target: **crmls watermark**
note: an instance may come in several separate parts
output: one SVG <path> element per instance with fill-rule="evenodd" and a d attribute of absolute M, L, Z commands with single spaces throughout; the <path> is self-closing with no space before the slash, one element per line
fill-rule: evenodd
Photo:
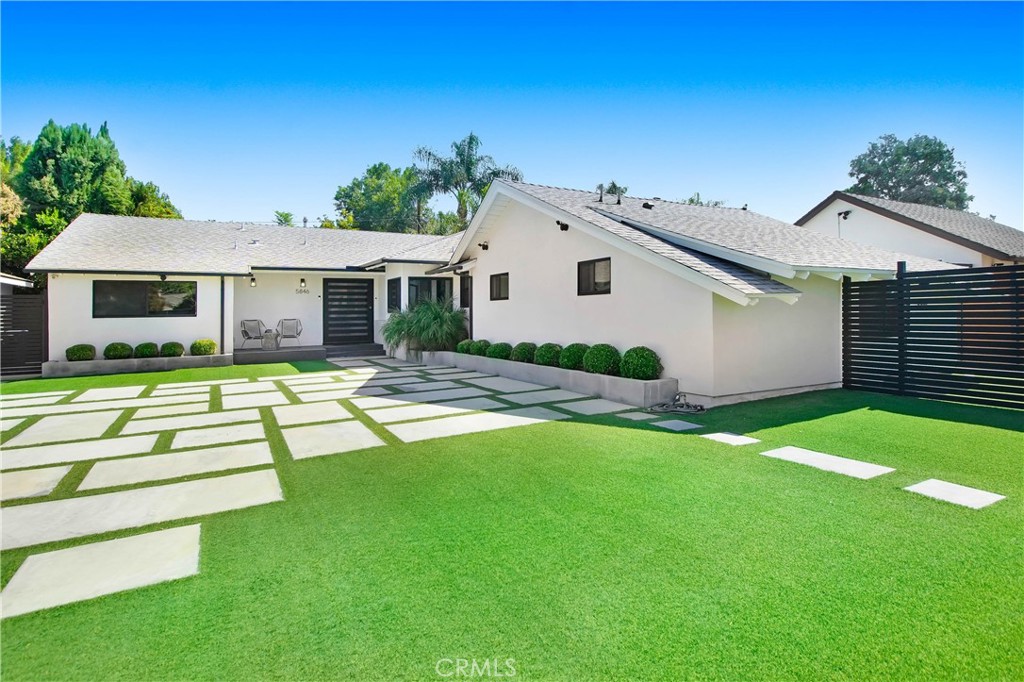
<path fill-rule="evenodd" d="M 490 658 L 481 660 L 460 658 L 442 658 L 435 663 L 435 671 L 440 677 L 449 678 L 503 678 L 516 676 L 515 659 L 509 658 L 504 659 Z"/>

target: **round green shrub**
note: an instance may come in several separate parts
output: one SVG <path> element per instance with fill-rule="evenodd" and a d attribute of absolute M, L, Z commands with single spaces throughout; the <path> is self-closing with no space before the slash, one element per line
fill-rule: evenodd
<path fill-rule="evenodd" d="M 574 343 L 563 348 L 559 358 L 559 366 L 564 369 L 575 370 L 579 370 L 583 368 L 583 359 L 590 346 L 582 343 Z"/>
<path fill-rule="evenodd" d="M 159 348 L 156 343 L 146 342 L 136 346 L 133 353 L 133 357 L 138 358 L 151 358 L 159 356 Z"/>
<path fill-rule="evenodd" d="M 66 349 L 66 359 L 69 361 L 87 361 L 94 360 L 96 356 L 96 347 L 90 344 L 76 344 Z"/>
<path fill-rule="evenodd" d="M 583 370 L 589 373 L 611 375 L 618 375 L 621 359 L 619 351 L 609 344 L 596 344 L 589 349 L 585 354 L 583 358 Z"/>
<path fill-rule="evenodd" d="M 107 345 L 104 350 L 103 354 L 106 359 L 110 360 L 127 359 L 132 357 L 133 349 L 131 345 L 123 342 L 114 342 Z"/>
<path fill-rule="evenodd" d="M 487 348 L 486 353 L 486 357 L 504 360 L 508 360 L 513 354 L 513 347 L 507 343 L 496 343 Z"/>
<path fill-rule="evenodd" d="M 473 342 L 471 339 L 464 339 L 457 344 L 455 349 L 456 353 L 465 354 L 469 354 L 471 346 Z"/>
<path fill-rule="evenodd" d="M 536 343 L 526 342 L 522 342 L 513 347 L 511 359 L 514 361 L 533 364 L 537 347 Z"/>
<path fill-rule="evenodd" d="M 184 345 L 178 342 L 168 342 L 160 345 L 160 357 L 179 357 L 184 355 Z"/>
<path fill-rule="evenodd" d="M 545 343 L 537 348 L 534 358 L 534 363 L 538 365 L 557 367 L 559 366 L 560 356 L 562 352 L 562 346 L 554 343 Z"/>
<path fill-rule="evenodd" d="M 199 339 L 192 343 L 190 347 L 190 354 L 195 356 L 214 355 L 217 351 L 217 343 L 211 339 Z"/>
<path fill-rule="evenodd" d="M 470 349 L 470 354 L 478 356 L 485 356 L 491 344 L 488 340 L 477 340 L 472 342 Z"/>
<path fill-rule="evenodd" d="M 659 378 L 663 369 L 659 356 L 652 350 L 643 346 L 637 346 L 627 350 L 622 356 L 620 367 L 621 376 L 628 378 L 643 380 L 651 380 Z"/>

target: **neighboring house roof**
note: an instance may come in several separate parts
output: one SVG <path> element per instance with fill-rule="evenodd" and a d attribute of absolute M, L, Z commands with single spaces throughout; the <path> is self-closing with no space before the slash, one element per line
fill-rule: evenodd
<path fill-rule="evenodd" d="M 35 286 L 33 281 L 31 280 L 4 273 L 0 273 L 0 284 L 30 288 Z"/>
<path fill-rule="evenodd" d="M 362 269 L 366 263 L 421 247 L 425 249 L 450 238 L 427 235 L 274 226 L 240 223 L 83 214 L 77 218 L 26 266 L 26 270 L 38 272 L 99 272 L 244 275 L 254 269 L 339 270 Z M 451 254 L 445 255 L 429 262 L 445 262 Z"/>
<path fill-rule="evenodd" d="M 841 200 L 910 226 L 997 258 L 1017 259 L 1024 258 L 1024 232 L 1004 224 L 964 211 L 891 200 L 840 191 L 836 191 L 795 222 L 801 227 L 835 201 Z"/>

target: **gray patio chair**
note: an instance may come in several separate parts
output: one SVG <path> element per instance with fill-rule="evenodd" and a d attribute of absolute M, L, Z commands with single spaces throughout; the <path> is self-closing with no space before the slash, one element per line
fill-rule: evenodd
<path fill-rule="evenodd" d="M 288 339 L 295 339 L 297 342 L 302 332 L 302 325 L 300 320 L 292 318 L 280 319 L 277 325 L 277 330 L 280 335 L 281 340 Z"/>
<path fill-rule="evenodd" d="M 262 342 L 262 338 L 267 328 L 261 320 L 255 319 L 241 320 L 241 335 L 243 339 L 242 347 L 244 348 L 246 342 L 251 341 Z"/>

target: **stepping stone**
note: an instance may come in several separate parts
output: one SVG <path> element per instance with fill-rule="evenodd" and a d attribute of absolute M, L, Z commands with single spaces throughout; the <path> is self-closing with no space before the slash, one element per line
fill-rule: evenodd
<path fill-rule="evenodd" d="M 338 421 L 352 418 L 351 414 L 337 402 L 317 402 L 308 404 L 274 407 L 272 410 L 279 425 L 284 426 L 331 421 Z"/>
<path fill-rule="evenodd" d="M 5 449 L 15 447 L 33 445 L 44 443 L 90 439 L 102 436 L 111 425 L 122 415 L 121 410 L 104 412 L 44 417 L 4 444 Z"/>
<path fill-rule="evenodd" d="M 598 398 L 596 399 L 584 400 L 575 402 L 560 404 L 559 408 L 585 415 L 590 415 L 603 414 L 627 410 L 635 410 L 634 406 Z"/>
<path fill-rule="evenodd" d="M 251 423 L 180 431 L 174 436 L 172 443 L 172 449 L 180 449 L 238 442 L 249 440 L 261 440 L 266 438 L 262 423 Z"/>
<path fill-rule="evenodd" d="M 528 418 L 540 421 L 553 421 L 569 419 L 570 415 L 559 412 L 543 407 L 534 406 L 532 407 L 520 408 L 502 411 L 502 414 Z"/>
<path fill-rule="evenodd" d="M 587 395 L 560 389 L 552 389 L 548 390 L 520 393 L 516 393 L 499 395 L 500 398 L 524 405 L 531 405 L 543 403 L 581 399 L 592 397 Z"/>
<path fill-rule="evenodd" d="M 320 401 L 332 401 L 360 396 L 388 395 L 391 391 L 382 387 L 367 387 L 356 389 L 340 389 L 336 390 L 302 394 L 298 396 L 300 400 L 306 403 Z"/>
<path fill-rule="evenodd" d="M 57 396 L 62 397 L 74 393 L 74 390 L 65 390 L 61 391 L 39 392 L 6 394 L 0 394 L 0 402 L 15 401 L 28 398 L 49 397 Z"/>
<path fill-rule="evenodd" d="M 0 419 L 0 431 L 6 431 L 10 430 L 14 428 L 26 420 L 23 418 L 17 418 L 13 419 Z"/>
<path fill-rule="evenodd" d="M 301 379 L 309 377 L 333 377 L 348 374 L 343 370 L 338 370 L 334 371 L 329 371 L 310 373 L 297 373 L 282 375 L 260 377 L 256 380 L 262 382 L 273 381 L 284 381 L 297 379 Z"/>
<path fill-rule="evenodd" d="M 373 364 L 378 364 L 387 367 L 423 367 L 423 364 L 410 362 L 398 359 L 382 359 L 380 360 L 375 360 Z"/>
<path fill-rule="evenodd" d="M 188 387 L 169 389 L 157 389 L 150 393 L 151 397 L 158 397 L 170 395 L 200 394 L 204 397 L 208 396 L 210 392 L 210 387 L 204 386 L 198 386 L 194 387 Z"/>
<path fill-rule="evenodd" d="M 303 377 L 292 379 L 284 379 L 280 381 L 287 386 L 295 386 L 326 383 L 333 383 L 335 380 L 333 376 L 315 376 L 313 377 Z"/>
<path fill-rule="evenodd" d="M 440 367 L 438 368 L 434 368 L 423 370 L 426 374 L 436 375 L 454 373 L 460 373 L 464 371 L 460 368 L 454 367 Z"/>
<path fill-rule="evenodd" d="M 346 387 L 373 386 L 384 386 L 402 384 L 409 384 L 422 382 L 426 379 L 414 374 L 404 372 L 400 373 L 396 372 L 391 375 L 385 376 L 376 375 L 371 378 L 351 377 L 339 377 L 339 381 Z"/>
<path fill-rule="evenodd" d="M 76 403 L 81 402 L 120 399 L 137 398 L 145 390 L 146 386 L 130 386 L 126 387 L 104 388 L 89 389 L 72 400 Z"/>
<path fill-rule="evenodd" d="M 975 509 L 980 509 L 1006 498 L 1005 496 L 983 490 L 960 485 L 936 479 L 928 479 L 928 480 L 909 486 L 903 489 L 932 498 Z"/>
<path fill-rule="evenodd" d="M 701 435 L 700 437 L 711 440 L 735 446 L 740 446 L 761 442 L 757 439 L 732 433 L 724 432 L 716 433 Z"/>
<path fill-rule="evenodd" d="M 248 383 L 227 385 L 220 387 L 222 396 L 245 394 L 270 391 L 278 391 L 277 387 L 271 383 L 265 383 L 252 382 Z"/>
<path fill-rule="evenodd" d="M 171 395 L 173 396 L 153 397 L 81 403 L 72 403 L 4 409 L 4 417 L 20 417 L 46 415 L 57 415 L 77 413 L 94 412 L 104 410 L 123 409 L 147 407 L 195 402 L 197 397 L 190 395 Z"/>
<path fill-rule="evenodd" d="M 34 397 L 30 395 L 22 399 L 14 400 L 5 399 L 1 405 L 5 411 L 12 408 L 54 404 L 62 400 L 65 396 L 50 396 Z"/>
<path fill-rule="evenodd" d="M 448 381 L 427 381 L 417 380 L 423 382 L 418 384 L 414 383 L 403 383 L 394 386 L 394 389 L 405 392 L 414 392 L 432 390 L 438 390 L 456 388 L 462 388 L 459 384 Z"/>
<path fill-rule="evenodd" d="M 273 464 L 273 460 L 268 442 L 253 443 L 195 450 L 185 452 L 103 461 L 95 463 L 77 490 L 88 490 L 164 480 L 191 475 Z"/>
<path fill-rule="evenodd" d="M 351 403 L 362 410 L 391 407 L 401 407 L 419 404 L 414 401 L 406 400 L 398 400 L 393 398 L 377 397 L 355 397 L 350 400 Z"/>
<path fill-rule="evenodd" d="M 297 460 L 352 451 L 381 446 L 386 444 L 368 428 L 357 421 L 348 421 L 323 425 L 294 427 L 281 429 L 293 458 Z"/>
<path fill-rule="evenodd" d="M 827 454 L 792 446 L 787 446 L 760 453 L 765 456 L 806 465 L 819 469 L 833 472 L 861 479 L 868 479 L 894 471 L 895 469 L 867 462 Z"/>
<path fill-rule="evenodd" d="M 84 461 L 148 453 L 151 452 L 157 440 L 157 434 L 91 440 L 55 445 L 49 445 L 12 449 L 5 448 L 0 455 L 0 468 L 6 470 L 61 463 Z"/>
<path fill-rule="evenodd" d="M 630 412 L 618 414 L 615 416 L 634 421 L 638 421 L 654 419 L 658 415 L 640 412 Z"/>
<path fill-rule="evenodd" d="M 12 472 L 0 474 L 0 501 L 49 495 L 67 473 L 71 470 L 72 466 L 51 467 Z"/>
<path fill-rule="evenodd" d="M 664 421 L 652 422 L 652 425 L 677 432 L 695 429 L 703 428 L 703 425 L 689 422 L 682 420 L 677 420 L 673 419 Z"/>
<path fill-rule="evenodd" d="M 231 410 L 263 406 L 280 405 L 284 405 L 290 402 L 288 398 L 282 394 L 276 391 L 272 393 L 264 392 L 236 395 L 222 396 L 222 406 L 224 410 Z"/>
<path fill-rule="evenodd" d="M 383 368 L 367 366 L 361 366 L 359 367 L 349 368 L 345 370 L 345 374 L 352 374 L 369 375 L 374 374 L 380 371 L 388 371 Z M 332 363 L 341 366 L 338 362 Z"/>
<path fill-rule="evenodd" d="M 390 425 L 385 428 L 405 443 L 432 439 L 542 423 L 542 420 L 494 412 L 483 412 L 431 420 Z"/>
<path fill-rule="evenodd" d="M 442 405 L 470 410 L 492 410 L 505 408 L 509 405 L 484 397 L 466 399 L 440 403 Z"/>
<path fill-rule="evenodd" d="M 467 412 L 467 410 L 452 407 L 428 404 L 416 404 L 406 406 L 372 410 L 367 412 L 368 416 L 375 421 L 382 424 L 458 414 Z"/>
<path fill-rule="evenodd" d="M 3 511 L 3 525 L 0 531 L 0 547 L 5 550 L 161 523 L 179 519 L 196 517 L 280 501 L 284 497 L 274 468 L 258 471 L 102 494 L 7 507 Z"/>
<path fill-rule="evenodd" d="M 246 383 L 250 380 L 246 378 L 239 378 L 237 379 L 230 379 L 214 380 L 187 382 L 181 382 L 161 384 L 156 387 L 161 389 L 200 386 L 208 386 L 221 385 L 242 383 Z"/>
<path fill-rule="evenodd" d="M 488 395 L 487 391 L 476 388 L 467 387 L 435 391 L 424 391 L 416 393 L 408 393 L 392 395 L 393 399 L 409 402 L 433 402 Z"/>
<path fill-rule="evenodd" d="M 504 393 L 508 393 L 549 389 L 550 387 L 542 385 L 515 380 L 504 377 L 492 377 L 481 379 L 472 379 L 467 382 L 469 383 L 499 392 Z"/>
<path fill-rule="evenodd" d="M 2 614 L 6 618 L 195 575 L 199 569 L 200 525 L 196 524 L 28 556 L 11 579 L 2 594 Z"/>
<path fill-rule="evenodd" d="M 209 408 L 208 402 L 191 403 L 159 407 L 141 408 L 136 411 L 132 418 L 137 419 L 179 415 L 206 412 Z"/>
<path fill-rule="evenodd" d="M 495 376 L 487 374 L 473 371 L 469 371 L 467 372 L 453 373 L 444 375 L 444 379 L 449 380 L 461 380 L 483 378 L 489 378 Z"/>
<path fill-rule="evenodd" d="M 207 413 L 181 416 L 139 420 L 133 418 L 122 430 L 122 434 L 126 435 L 150 432 L 182 429 L 259 420 L 260 416 L 258 411 L 254 409 L 223 412 Z"/>

